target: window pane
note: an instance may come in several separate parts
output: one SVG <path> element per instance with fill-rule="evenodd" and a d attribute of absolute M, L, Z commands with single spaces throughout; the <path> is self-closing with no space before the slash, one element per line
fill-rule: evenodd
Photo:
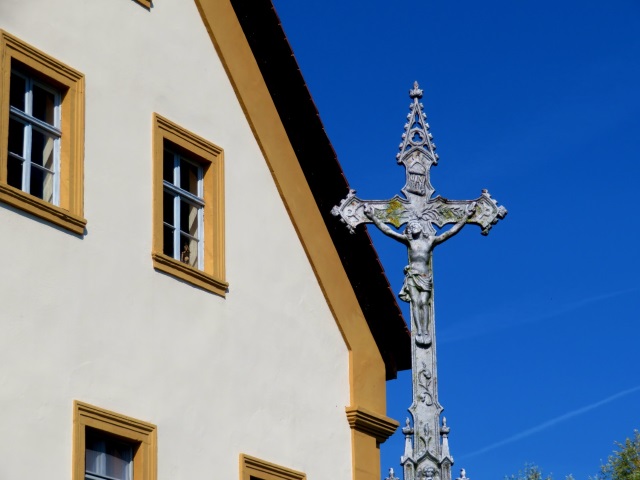
<path fill-rule="evenodd" d="M 7 161 L 7 183 L 11 186 L 23 190 L 22 181 L 23 161 L 10 156 L 8 156 Z"/>
<path fill-rule="evenodd" d="M 163 179 L 173 184 L 174 182 L 174 154 L 170 151 L 164 148 L 163 155 Z"/>
<path fill-rule="evenodd" d="M 185 159 L 180 159 L 180 188 L 189 192 L 197 196 L 198 194 L 198 173 L 199 167 L 191 163 L 184 160 Z"/>
<path fill-rule="evenodd" d="M 85 454 L 85 466 L 86 472 L 98 474 L 103 471 L 102 465 L 104 445 L 103 444 L 101 451 L 93 450 L 88 445 Z M 95 444 L 92 448 L 96 448 Z"/>
<path fill-rule="evenodd" d="M 51 171 L 54 171 L 54 153 L 55 139 L 52 137 L 33 128 L 32 135 L 31 162 L 42 166 Z"/>
<path fill-rule="evenodd" d="M 33 87 L 33 108 L 32 115 L 37 118 L 54 126 L 54 118 L 55 96 L 54 94 L 34 84 Z"/>
<path fill-rule="evenodd" d="M 23 111 L 25 110 L 25 100 L 26 80 L 12 72 L 10 83 L 10 105 L 19 109 Z"/>
<path fill-rule="evenodd" d="M 120 480 L 130 480 L 130 470 L 129 466 L 132 458 L 132 450 L 131 446 L 121 443 L 108 441 L 110 442 L 106 442 L 106 469 L 105 474 L 110 477 Z"/>
<path fill-rule="evenodd" d="M 122 442 L 110 435 L 97 432 L 92 429 L 86 429 L 85 469 L 86 473 L 109 477 L 120 480 L 131 480 L 131 464 L 133 457 L 133 449 L 132 445 Z"/>
<path fill-rule="evenodd" d="M 32 165 L 30 175 L 30 194 L 53 204 L 53 182 L 54 178 L 53 174 L 34 165 Z"/>
<path fill-rule="evenodd" d="M 182 262 L 194 267 L 198 268 L 198 241 L 184 235 L 181 235 L 180 244 L 180 250 L 181 254 L 180 259 Z"/>
<path fill-rule="evenodd" d="M 8 148 L 9 152 L 14 153 L 24 158 L 24 154 L 23 150 L 24 146 L 24 136 L 25 126 L 20 122 L 11 118 L 10 117 L 9 126 L 9 131 Z"/>
<path fill-rule="evenodd" d="M 164 191 L 163 196 L 163 221 L 171 225 L 175 226 L 174 211 L 174 195 L 168 191 Z"/>
<path fill-rule="evenodd" d="M 181 199 L 180 202 L 180 230 L 191 235 L 197 238 L 201 238 L 198 231 L 198 208 L 185 201 Z"/>
<path fill-rule="evenodd" d="M 163 253 L 168 256 L 174 258 L 174 233 L 175 229 L 169 226 L 165 225 L 163 227 Z"/>

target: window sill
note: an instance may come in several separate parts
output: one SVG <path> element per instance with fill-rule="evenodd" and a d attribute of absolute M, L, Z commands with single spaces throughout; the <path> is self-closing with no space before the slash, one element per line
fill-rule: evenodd
<path fill-rule="evenodd" d="M 0 202 L 7 204 L 44 220 L 78 235 L 84 235 L 87 220 L 64 209 L 53 205 L 40 199 L 8 185 L 0 183 Z"/>
<path fill-rule="evenodd" d="M 177 260 L 162 253 L 154 253 L 152 255 L 153 265 L 155 269 L 161 271 L 177 278 L 197 287 L 212 293 L 225 297 L 228 289 L 228 283 L 213 276 L 207 273 L 182 263 Z"/>

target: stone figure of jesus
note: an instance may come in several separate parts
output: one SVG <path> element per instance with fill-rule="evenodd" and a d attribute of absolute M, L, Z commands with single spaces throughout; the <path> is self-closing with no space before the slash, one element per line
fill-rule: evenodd
<path fill-rule="evenodd" d="M 468 206 L 463 217 L 447 231 L 439 235 L 432 235 L 426 232 L 420 222 L 414 220 L 409 222 L 404 232 L 400 233 L 391 228 L 375 216 L 373 208 L 365 205 L 364 213 L 384 234 L 406 245 L 408 252 L 408 265 L 404 268 L 405 280 L 399 295 L 400 299 L 410 303 L 411 311 L 415 323 L 416 333 L 415 339 L 418 346 L 428 347 L 432 342 L 429 332 L 429 304 L 432 288 L 432 279 L 428 264 L 430 255 L 435 247 L 458 233 L 475 213 L 476 202 Z"/>

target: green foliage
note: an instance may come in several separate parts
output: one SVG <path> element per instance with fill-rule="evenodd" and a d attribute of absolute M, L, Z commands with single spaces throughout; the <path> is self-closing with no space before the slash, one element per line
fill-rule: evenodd
<path fill-rule="evenodd" d="M 589 480 L 640 480 L 640 431 L 635 430 L 633 438 L 627 438 L 624 443 L 614 442 L 617 448 L 608 458 L 607 462 L 600 467 L 600 472 L 594 477 L 589 477 Z M 515 474 L 509 476 L 505 476 L 504 480 L 553 480 L 552 475 L 543 473 L 539 466 L 532 464 L 525 464 L 524 469 Z M 573 475 L 567 475 L 564 480 L 574 480 Z"/>
<path fill-rule="evenodd" d="M 597 478 L 604 480 L 640 480 L 640 432 L 635 429 L 633 439 L 627 438 L 624 443 L 617 442 L 615 443 L 618 448 L 608 459 L 607 463 L 601 466 L 601 471 Z"/>
<path fill-rule="evenodd" d="M 510 476 L 505 476 L 505 480 L 552 480 L 551 475 L 544 475 L 542 471 L 539 466 L 532 464 L 525 464 L 524 470 Z"/>
<path fill-rule="evenodd" d="M 534 464 L 525 464 L 525 467 L 523 471 L 519 471 L 518 474 L 513 475 L 509 476 L 505 476 L 505 480 L 553 480 L 552 474 L 544 474 L 540 467 Z M 575 480 L 572 474 L 570 474 L 565 477 L 565 480 Z M 592 479 L 595 480 L 601 480 L 599 479 Z"/>

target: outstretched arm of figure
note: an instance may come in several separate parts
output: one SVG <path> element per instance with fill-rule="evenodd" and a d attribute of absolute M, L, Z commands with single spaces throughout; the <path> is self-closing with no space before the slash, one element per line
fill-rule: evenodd
<path fill-rule="evenodd" d="M 458 233 L 462 229 L 466 223 L 475 213 L 476 205 L 476 201 L 474 203 L 468 206 L 462 219 L 458 222 L 450 229 L 444 233 L 435 237 L 434 242 L 434 246 L 443 242 L 447 240 Z"/>
<path fill-rule="evenodd" d="M 407 242 L 406 236 L 392 229 L 375 216 L 374 213 L 373 208 L 367 205 L 364 208 L 364 213 L 378 228 L 381 232 L 390 237 L 401 242 L 406 244 Z"/>

